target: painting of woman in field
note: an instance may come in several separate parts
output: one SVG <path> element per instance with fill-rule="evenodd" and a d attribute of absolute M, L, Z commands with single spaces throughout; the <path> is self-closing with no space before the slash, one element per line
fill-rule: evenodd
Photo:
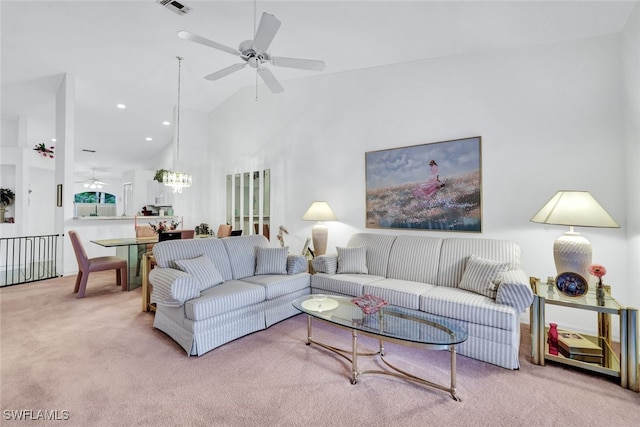
<path fill-rule="evenodd" d="M 481 232 L 481 137 L 471 138 L 370 152 L 366 152 L 366 224 L 368 228 L 416 229 Z"/>

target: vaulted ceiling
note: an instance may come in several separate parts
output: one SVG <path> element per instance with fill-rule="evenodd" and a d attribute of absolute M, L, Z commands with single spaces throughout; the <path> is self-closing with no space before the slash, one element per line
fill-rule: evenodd
<path fill-rule="evenodd" d="M 1 6 L 2 118 L 13 120 L 20 116 L 27 117 L 27 143 L 31 146 L 41 142 L 48 144 L 55 133 L 55 94 L 65 73 L 73 75 L 76 83 L 76 178 L 89 178 L 94 167 L 102 180 L 135 167 L 153 151 L 172 143 L 173 127 L 161 124 L 171 120 L 177 97 L 177 56 L 183 57 L 181 107 L 209 113 L 239 89 L 256 84 L 255 71 L 249 67 L 216 81 L 207 81 L 202 77 L 238 62 L 238 58 L 224 52 L 178 38 L 178 30 L 187 30 L 236 49 L 241 41 L 253 38 L 255 5 L 258 19 L 262 12 L 272 13 L 283 23 L 270 48 L 273 55 L 325 60 L 327 67 L 322 72 L 270 67 L 286 90 L 288 80 L 444 56 L 514 48 L 621 32 L 637 1 L 466 1 L 257 1 L 179 1 L 193 9 L 182 17 L 153 0 L 129 1 L 1 1 Z M 272 96 L 267 88 L 260 86 L 261 96 Z M 126 109 L 115 108 L 118 103 L 126 104 Z M 87 154 L 81 149 L 96 150 Z"/>

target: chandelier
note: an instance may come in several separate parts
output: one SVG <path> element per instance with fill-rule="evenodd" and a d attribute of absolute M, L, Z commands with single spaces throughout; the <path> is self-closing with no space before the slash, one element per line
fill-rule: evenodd
<path fill-rule="evenodd" d="M 173 193 L 182 193 L 182 187 L 190 187 L 192 184 L 192 177 L 190 174 L 181 172 L 173 171 L 164 171 L 162 175 L 162 181 L 164 185 L 172 187 Z"/>
<path fill-rule="evenodd" d="M 182 188 L 189 187 L 192 185 L 192 177 L 189 173 L 167 170 L 165 170 L 162 175 L 162 180 L 163 184 L 172 188 L 173 193 L 182 193 Z M 181 64 L 182 58 L 177 55 L 178 63 L 178 90 L 176 120 L 176 164 L 179 157 L 180 126 L 180 105 L 181 83 Z"/>

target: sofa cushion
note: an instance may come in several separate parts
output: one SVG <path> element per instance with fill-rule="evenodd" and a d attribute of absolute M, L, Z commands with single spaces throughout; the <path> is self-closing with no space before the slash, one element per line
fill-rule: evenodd
<path fill-rule="evenodd" d="M 365 233 L 357 233 L 352 235 L 347 244 L 347 247 L 365 246 L 367 248 L 366 255 L 366 264 L 368 269 L 368 273 L 373 275 L 387 277 L 387 272 L 389 261 L 389 254 L 396 239 L 396 235 L 387 234 Z M 316 271 L 319 271 L 316 267 Z M 315 261 L 314 266 L 315 269 Z"/>
<path fill-rule="evenodd" d="M 185 313 L 187 318 L 196 321 L 205 319 L 264 301 L 265 297 L 265 287 L 242 281 L 232 280 L 210 288 L 202 292 L 199 297 L 185 302 Z"/>
<path fill-rule="evenodd" d="M 356 274 L 354 275 L 347 274 L 335 275 L 331 275 L 323 273 L 317 273 L 311 276 L 311 287 L 315 290 L 320 290 L 321 292 L 334 293 L 351 296 L 360 296 L 364 294 L 363 287 L 365 284 L 384 279 L 382 276 Z"/>
<path fill-rule="evenodd" d="M 355 247 L 336 247 L 338 256 L 337 274 L 368 274 L 368 270 L 366 262 L 367 261 L 366 256 L 367 250 L 365 246 L 359 246 Z"/>
<path fill-rule="evenodd" d="M 204 255 L 199 257 L 185 260 L 176 260 L 175 262 L 178 268 L 194 276 L 201 284 L 201 290 L 217 285 L 223 282 L 224 280 L 220 272 L 216 268 L 208 257 Z"/>
<path fill-rule="evenodd" d="M 312 264 L 313 268 L 316 273 L 324 273 L 332 275 L 337 273 L 337 254 L 332 254 L 326 255 L 317 256 L 312 260 Z"/>
<path fill-rule="evenodd" d="M 281 275 L 287 274 L 287 265 L 288 247 L 276 248 L 260 247 L 256 247 L 256 264 L 255 275 L 268 275 L 272 274 Z"/>
<path fill-rule="evenodd" d="M 269 247 L 269 241 L 262 235 L 249 235 L 245 236 L 227 237 L 219 239 L 224 245 L 227 252 L 232 272 L 233 279 L 241 279 L 245 277 L 254 275 L 256 266 L 256 247 Z"/>
<path fill-rule="evenodd" d="M 508 262 L 493 261 L 482 258 L 476 255 L 471 255 L 467 261 L 462 278 L 458 287 L 462 289 L 486 296 L 495 299 L 499 284 L 502 279 L 502 274 L 510 267 Z"/>
<path fill-rule="evenodd" d="M 442 238 L 429 237 L 423 236 L 398 236 L 391 249 L 389 257 L 388 273 L 385 277 L 410 281 L 435 284 L 437 280 L 440 252 L 443 240 Z"/>
<path fill-rule="evenodd" d="M 286 264 L 287 274 L 296 274 L 306 272 L 308 271 L 308 260 L 305 256 L 299 255 L 288 255 Z"/>
<path fill-rule="evenodd" d="M 281 276 L 283 275 L 261 275 L 251 276 L 241 279 L 244 281 L 265 287 L 265 298 L 269 300 L 295 292 L 309 287 L 309 273 L 298 273 L 300 274 Z"/>
<path fill-rule="evenodd" d="M 509 269 L 516 269 L 520 268 L 520 248 L 517 243 L 509 241 L 491 239 L 469 238 L 446 238 L 442 243 L 437 281 L 432 283 L 439 286 L 458 287 L 463 275 L 468 257 L 472 255 L 476 255 L 489 260 L 509 262 Z"/>
<path fill-rule="evenodd" d="M 224 280 L 228 280 L 232 279 L 232 271 L 227 251 L 223 243 L 222 239 L 212 238 L 204 239 L 182 239 L 159 242 L 153 246 L 153 251 L 158 267 L 165 268 L 177 268 L 174 260 L 180 260 L 196 258 L 202 255 L 206 255 L 221 274 Z"/>
<path fill-rule="evenodd" d="M 363 294 L 371 294 L 382 298 L 390 304 L 412 309 L 418 310 L 420 306 L 419 299 L 420 295 L 433 288 L 434 285 L 418 282 L 395 279 L 383 279 L 363 285 Z"/>
<path fill-rule="evenodd" d="M 459 285 L 459 288 L 480 294 L 495 299 L 498 286 L 501 280 L 503 274 L 509 267 L 509 262 L 504 262 L 487 260 L 476 255 L 472 255 L 468 258 L 462 278 Z"/>
<path fill-rule="evenodd" d="M 514 330 L 518 325 L 516 309 L 507 305 L 497 304 L 494 300 L 488 297 L 461 289 L 436 286 L 420 296 L 420 310 L 436 315 L 467 322 L 508 330 Z"/>

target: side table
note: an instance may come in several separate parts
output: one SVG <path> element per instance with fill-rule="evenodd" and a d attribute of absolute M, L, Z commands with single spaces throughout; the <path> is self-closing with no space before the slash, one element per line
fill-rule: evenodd
<path fill-rule="evenodd" d="M 530 317 L 530 322 L 532 345 L 532 363 L 543 366 L 546 360 L 568 365 L 614 377 L 620 378 L 620 386 L 636 392 L 640 391 L 638 376 L 638 342 L 637 322 L 638 310 L 634 308 L 623 307 L 614 299 L 610 295 L 609 291 L 605 287 L 605 297 L 599 301 L 594 290 L 590 290 L 586 295 L 577 298 L 565 296 L 546 284 L 541 284 L 538 278 L 530 277 L 530 283 L 534 296 Z M 554 355 L 548 354 L 547 333 L 548 328 L 545 317 L 545 308 L 546 304 L 596 312 L 598 320 L 598 337 L 584 336 L 603 347 L 603 363 L 589 363 L 563 356 L 562 354 Z M 619 316 L 620 326 L 620 353 L 615 352 L 612 347 L 611 334 L 611 314 Z"/>
<path fill-rule="evenodd" d="M 152 252 L 147 252 L 143 255 L 142 262 L 142 311 L 144 312 L 155 311 L 156 307 L 150 303 L 151 286 L 149 282 L 149 273 L 151 269 L 153 269 L 156 264 L 155 259 Z"/>

